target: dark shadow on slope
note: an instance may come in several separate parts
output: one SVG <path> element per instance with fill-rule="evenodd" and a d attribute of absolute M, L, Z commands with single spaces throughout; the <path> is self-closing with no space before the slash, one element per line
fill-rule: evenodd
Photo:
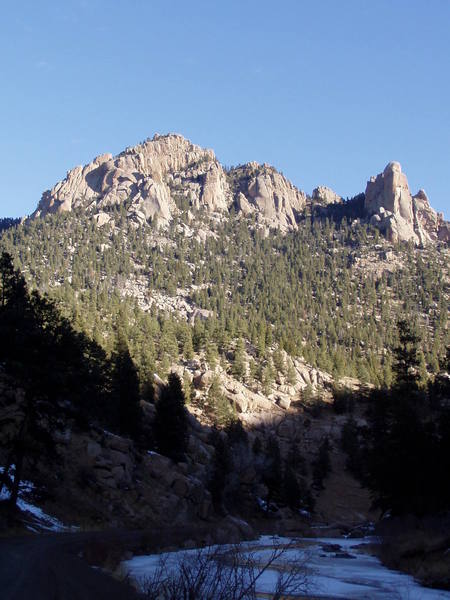
<path fill-rule="evenodd" d="M 21 219 L 19 218 L 0 218 L 0 234 L 8 229 L 16 226 L 20 224 Z"/>
<path fill-rule="evenodd" d="M 334 203 L 324 206 L 323 205 L 311 204 L 311 210 L 310 215 L 312 219 L 325 220 L 327 219 L 339 225 L 345 218 L 348 221 L 352 221 L 355 219 L 363 219 L 367 216 L 364 208 L 365 194 L 362 193 L 349 199 L 343 200 L 342 202 Z"/>

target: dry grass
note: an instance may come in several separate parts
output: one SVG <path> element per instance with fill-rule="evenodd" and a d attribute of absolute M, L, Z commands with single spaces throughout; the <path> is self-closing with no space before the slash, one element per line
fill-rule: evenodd
<path fill-rule="evenodd" d="M 383 541 L 379 549 L 379 557 L 386 566 L 406 572 L 412 575 L 425 586 L 446 589 L 450 589 L 450 516 L 439 518 L 430 518 L 419 521 L 410 519 L 406 520 L 392 520 L 391 526 L 384 524 Z"/>

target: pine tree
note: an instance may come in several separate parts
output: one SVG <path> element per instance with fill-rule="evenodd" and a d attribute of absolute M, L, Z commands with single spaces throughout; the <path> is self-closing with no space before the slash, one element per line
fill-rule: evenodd
<path fill-rule="evenodd" d="M 205 357 L 210 369 L 213 370 L 216 368 L 218 359 L 218 353 L 217 346 L 214 341 L 208 340 L 207 344 L 206 345 L 206 355 Z"/>
<path fill-rule="evenodd" d="M 284 470 L 283 481 L 283 498 L 286 503 L 291 509 L 296 510 L 300 508 L 301 500 L 301 490 L 295 474 L 291 466 L 287 464 Z"/>
<path fill-rule="evenodd" d="M 130 355 L 127 342 L 122 331 L 118 331 L 118 336 L 115 355 L 113 361 L 113 395 L 117 409 L 117 425 L 118 429 L 122 434 L 130 436 L 133 439 L 137 440 L 140 432 L 142 416 L 140 405 L 139 380 L 136 368 Z"/>
<path fill-rule="evenodd" d="M 188 436 L 187 423 L 187 415 L 185 405 L 185 399 L 180 378 L 176 373 L 170 372 L 167 385 L 162 387 L 160 397 L 156 404 L 156 413 L 154 423 L 154 435 L 156 446 L 158 451 L 176 461 L 183 461 L 187 447 Z"/>
<path fill-rule="evenodd" d="M 394 350 L 394 370 L 397 386 L 402 387 L 409 390 L 417 388 L 419 361 L 419 350 L 418 352 L 419 337 L 413 331 L 407 320 L 403 319 L 398 321 L 397 326 L 399 338 L 399 343 Z"/>
<path fill-rule="evenodd" d="M 224 504 L 226 489 L 227 477 L 231 470 L 232 466 L 232 458 L 227 439 L 223 434 L 213 430 L 213 433 L 211 441 L 214 447 L 214 457 L 213 457 L 211 473 L 208 486 L 211 493 L 212 501 L 217 512 L 221 513 L 225 512 Z"/>
<path fill-rule="evenodd" d="M 258 372 L 258 365 L 256 361 L 252 358 L 250 358 L 249 363 L 249 376 L 250 380 L 254 380 L 257 378 Z"/>
<path fill-rule="evenodd" d="M 238 379 L 242 380 L 244 377 L 246 372 L 245 357 L 245 351 L 244 342 L 241 336 L 237 341 L 233 359 L 232 370 L 233 375 Z"/>
<path fill-rule="evenodd" d="M 318 489 L 323 489 L 323 482 L 325 478 L 328 474 L 331 468 L 330 453 L 330 444 L 328 436 L 324 438 L 324 439 L 319 447 L 318 454 L 316 459 L 313 464 L 313 469 L 312 473 L 314 486 Z"/>
<path fill-rule="evenodd" d="M 185 399 L 185 403 L 186 405 L 190 404 L 190 403 L 192 399 L 194 389 L 193 388 L 193 383 L 191 378 L 189 375 L 188 371 L 184 371 L 183 378 L 183 391 Z"/>
<path fill-rule="evenodd" d="M 215 375 L 212 380 L 211 385 L 208 391 L 208 403 L 213 415 L 216 425 L 223 426 L 229 425 L 235 417 L 235 412 L 230 404 L 230 403 L 223 393 L 219 376 Z"/>
<path fill-rule="evenodd" d="M 3 252 L 0 258 L 0 307 L 3 311 L 7 308 L 17 310 L 18 308 L 18 303 L 23 303 L 23 300 L 27 293 L 25 281 L 20 272 L 14 268 L 11 255 L 5 252 Z"/>
<path fill-rule="evenodd" d="M 296 385 L 297 381 L 297 374 L 293 363 L 290 359 L 288 363 L 287 375 L 287 379 L 288 383 L 292 386 Z"/>
<path fill-rule="evenodd" d="M 266 450 L 266 461 L 263 478 L 269 492 L 269 501 L 280 499 L 282 496 L 282 485 L 283 481 L 282 474 L 282 463 L 280 449 L 278 441 L 274 435 L 271 435 L 267 441 Z"/>
<path fill-rule="evenodd" d="M 273 353 L 273 364 L 275 369 L 278 374 L 284 374 L 285 369 L 285 365 L 283 355 L 280 349 L 278 347 Z"/>
<path fill-rule="evenodd" d="M 269 360 L 266 365 L 263 369 L 262 374 L 262 382 L 263 390 L 264 394 L 268 396 L 272 391 L 272 387 L 275 378 L 275 374 L 273 366 L 270 360 Z"/>
<path fill-rule="evenodd" d="M 61 316 L 54 303 L 40 296 L 38 292 L 28 293 L 25 282 L 19 272 L 11 270 L 12 261 L 3 254 L 0 269 L 0 290 L 5 302 L 0 304 L 0 360 L 7 373 L 20 383 L 24 393 L 15 416 L 11 422 L 11 414 L 0 414 L 0 443 L 4 448 L 6 459 L 0 486 L 8 485 L 11 490 L 11 504 L 15 505 L 24 468 L 39 456 L 51 461 L 56 458 L 54 433 L 64 427 L 68 416 L 79 425 L 89 423 L 93 419 L 99 420 L 104 413 L 108 373 L 104 352 L 91 340 L 76 332 L 67 320 Z M 13 478 L 10 474 L 15 463 Z"/>

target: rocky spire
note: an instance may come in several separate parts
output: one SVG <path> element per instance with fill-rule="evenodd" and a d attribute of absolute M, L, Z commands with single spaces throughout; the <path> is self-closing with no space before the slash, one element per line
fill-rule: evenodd
<path fill-rule="evenodd" d="M 446 241 L 450 240 L 449 231 L 449 224 L 443 220 L 443 216 L 432 209 L 425 193 L 422 189 L 415 196 L 411 195 L 406 175 L 402 172 L 400 162 L 390 162 L 381 174 L 371 178 L 367 184 L 365 194 L 365 209 L 372 224 L 380 229 L 392 242 L 412 240 L 416 244 L 425 245 L 430 242 L 439 240 Z"/>

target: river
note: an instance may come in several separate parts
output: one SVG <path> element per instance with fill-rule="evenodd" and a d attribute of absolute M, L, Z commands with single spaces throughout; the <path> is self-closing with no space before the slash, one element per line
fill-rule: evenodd
<path fill-rule="evenodd" d="M 261 598 L 269 598 L 274 591 L 281 575 L 289 570 L 292 565 L 305 565 L 300 571 L 303 579 L 301 587 L 295 594 L 289 593 L 290 598 L 352 599 L 383 600 L 450 600 L 450 592 L 422 587 L 411 576 L 385 568 L 377 558 L 368 554 L 364 549 L 365 544 L 377 542 L 372 538 L 349 539 L 341 538 L 308 538 L 291 539 L 276 537 L 263 536 L 254 542 L 246 542 L 239 547 L 242 557 L 241 563 L 245 566 L 247 557 L 251 557 L 254 564 L 262 565 L 272 558 L 274 551 L 280 554 L 267 570 L 263 572 L 256 582 L 257 595 Z M 178 571 L 180 561 L 195 560 L 196 550 L 171 552 L 161 555 L 137 556 L 123 563 L 123 568 L 140 588 L 155 573 L 163 557 L 165 568 L 174 573 Z M 228 545 L 219 549 L 229 549 Z"/>

